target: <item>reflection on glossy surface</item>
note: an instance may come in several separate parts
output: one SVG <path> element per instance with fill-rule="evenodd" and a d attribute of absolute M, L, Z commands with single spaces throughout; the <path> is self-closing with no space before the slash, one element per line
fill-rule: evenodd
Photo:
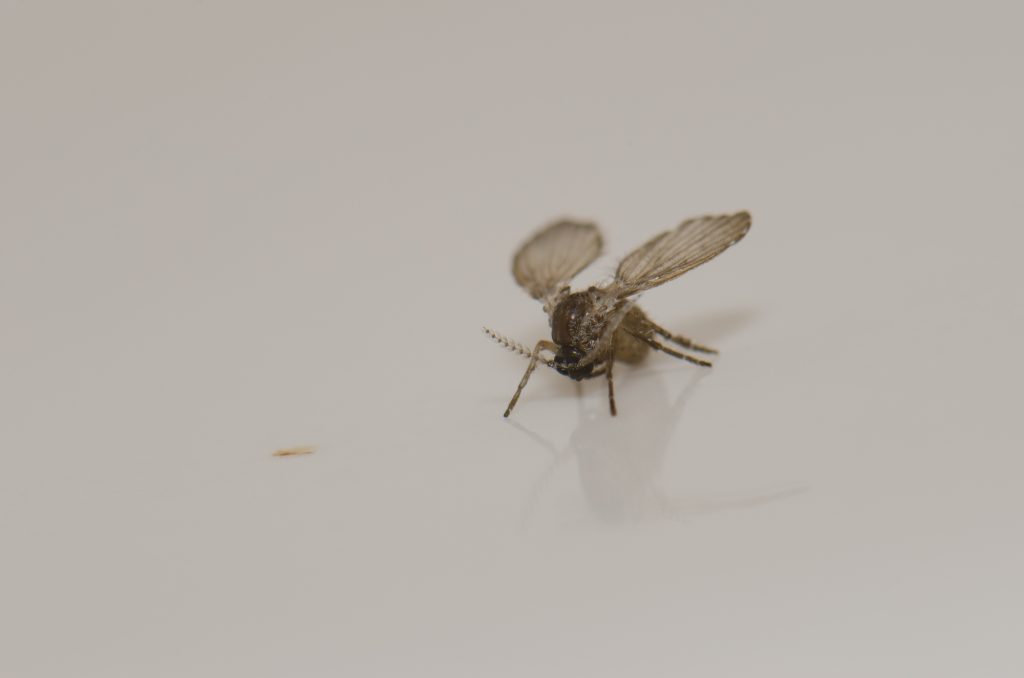
<path fill-rule="evenodd" d="M 565 462 L 576 459 L 580 486 L 592 516 L 606 522 L 629 521 L 675 517 L 755 506 L 803 492 L 806 488 L 794 485 L 778 488 L 754 490 L 725 497 L 677 498 L 667 495 L 658 484 L 669 454 L 682 454 L 686 435 L 673 436 L 681 421 L 686 404 L 707 372 L 692 370 L 678 396 L 671 400 L 666 387 L 667 379 L 680 377 L 683 370 L 662 371 L 647 369 L 634 372 L 620 383 L 621 402 L 630 404 L 614 418 L 609 415 L 601 398 L 586 400 L 580 397 L 578 422 L 562 451 L 545 437 L 514 421 L 510 423 L 551 454 L 552 460 L 531 489 L 523 513 L 523 528 L 529 525 L 553 479 Z"/>

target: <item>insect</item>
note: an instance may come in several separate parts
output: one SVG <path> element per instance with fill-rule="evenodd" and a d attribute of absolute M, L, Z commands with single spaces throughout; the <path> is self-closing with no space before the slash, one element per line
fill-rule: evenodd
<path fill-rule="evenodd" d="M 509 417 L 539 361 L 576 381 L 604 375 L 607 381 L 610 413 L 616 415 L 613 369 L 614 362 L 638 363 L 653 349 L 706 368 L 712 363 L 664 345 L 666 340 L 689 352 L 717 354 L 716 350 L 675 334 L 656 324 L 637 306 L 633 296 L 663 284 L 712 259 L 744 237 L 751 225 L 751 217 L 746 211 L 728 215 L 707 215 L 683 221 L 678 227 L 655 236 L 622 259 L 611 282 L 573 293 L 568 283 L 602 253 L 603 239 L 595 223 L 561 220 L 544 227 L 523 244 L 514 256 L 512 270 L 515 279 L 532 297 L 542 302 L 551 327 L 551 341 L 542 339 L 531 349 L 484 327 L 486 334 L 511 350 L 529 358 L 529 364 L 503 416 Z"/>

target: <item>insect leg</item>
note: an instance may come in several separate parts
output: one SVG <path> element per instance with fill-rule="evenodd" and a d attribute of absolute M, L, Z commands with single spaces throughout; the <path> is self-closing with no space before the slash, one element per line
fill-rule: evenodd
<path fill-rule="evenodd" d="M 608 386 L 608 396 L 611 416 L 617 416 L 617 411 L 615 399 L 613 375 L 612 370 L 614 362 L 614 353 L 608 357 L 606 375 Z"/>
<path fill-rule="evenodd" d="M 531 354 L 529 363 L 513 397 L 504 413 L 504 417 L 508 417 L 516 404 L 522 392 L 537 364 L 540 355 L 540 351 L 544 349 L 556 351 L 557 347 L 551 341 L 541 340 L 537 342 Z"/>
<path fill-rule="evenodd" d="M 630 333 L 635 337 L 655 349 L 666 353 L 670 355 L 687 361 L 700 366 L 707 367 L 712 367 L 711 363 L 676 351 L 665 346 L 652 338 L 646 336 Z"/>
<path fill-rule="evenodd" d="M 690 339 L 679 335 L 675 335 L 646 318 L 645 317 L 645 321 L 651 330 L 665 338 L 687 349 L 703 353 L 712 354 L 718 354 L 718 350 L 701 345 L 694 342 Z"/>

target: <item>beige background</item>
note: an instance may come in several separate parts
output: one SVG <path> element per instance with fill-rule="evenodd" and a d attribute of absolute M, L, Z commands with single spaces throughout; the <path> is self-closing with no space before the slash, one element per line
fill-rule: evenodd
<path fill-rule="evenodd" d="M 856 2 L 500 3 L 11 2 L 0 2 L 0 308 L 4 317 L 0 366 L 0 676 L 41 676 L 1017 676 L 1022 675 L 1022 370 L 1021 18 L 1017 3 Z M 724 351 L 709 374 L 663 357 L 619 374 L 621 417 L 608 420 L 602 383 L 574 384 L 547 371 L 537 373 L 510 422 L 500 417 L 525 365 L 479 333 L 483 324 L 530 343 L 548 332 L 541 308 L 516 288 L 507 269 L 513 248 L 537 226 L 562 213 L 599 220 L 611 254 L 583 278 L 599 280 L 629 248 L 692 214 L 748 208 L 755 216 L 749 238 L 714 262 L 642 300 L 658 320 Z M 315 443 L 312 457 L 272 458 L 275 448 Z"/>

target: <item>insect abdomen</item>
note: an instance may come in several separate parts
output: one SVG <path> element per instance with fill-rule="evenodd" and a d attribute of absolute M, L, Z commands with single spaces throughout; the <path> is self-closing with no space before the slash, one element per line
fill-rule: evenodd
<path fill-rule="evenodd" d="M 614 335 L 614 354 L 617 361 L 628 363 L 637 363 L 644 359 L 650 350 L 648 345 L 632 335 L 629 331 L 637 332 L 646 325 L 646 317 L 639 307 L 634 306 L 627 314 Z"/>

